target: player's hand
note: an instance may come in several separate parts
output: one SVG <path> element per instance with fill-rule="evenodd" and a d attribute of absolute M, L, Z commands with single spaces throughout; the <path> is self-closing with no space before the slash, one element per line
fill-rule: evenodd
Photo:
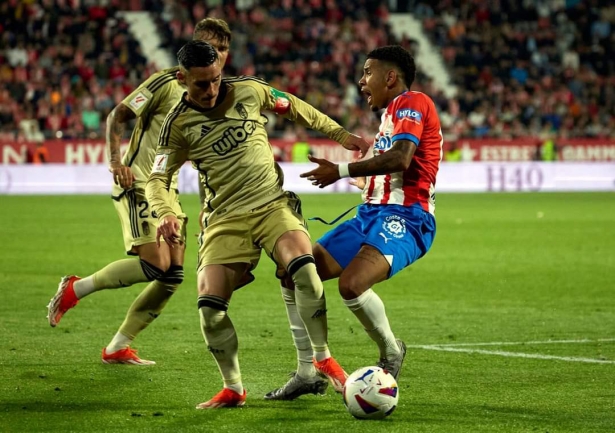
<path fill-rule="evenodd" d="M 156 235 L 156 242 L 158 247 L 160 247 L 160 237 L 162 237 L 169 246 L 170 248 L 174 248 L 174 246 L 180 244 L 180 230 L 181 224 L 177 217 L 173 215 L 167 215 L 161 220 L 159 222 Z"/>
<path fill-rule="evenodd" d="M 349 180 L 349 184 L 354 186 L 362 190 L 365 188 L 366 182 L 366 177 L 357 177 L 355 178 L 350 178 Z"/>
<path fill-rule="evenodd" d="M 371 146 L 370 144 L 365 141 L 362 137 L 352 134 L 350 134 L 346 141 L 342 144 L 344 148 L 354 151 L 360 151 L 360 159 L 366 156 Z"/>
<path fill-rule="evenodd" d="M 354 186 L 362 190 L 365 188 L 366 182 L 366 177 L 365 176 L 361 177 L 349 178 L 349 184 Z M 355 158 L 351 161 L 353 162 L 357 162 L 359 158 Z"/>
<path fill-rule="evenodd" d="M 316 158 L 312 156 L 308 156 L 310 161 L 318 164 L 318 167 L 309 172 L 300 174 L 300 178 L 307 178 L 314 185 L 323 188 L 335 182 L 340 179 L 338 165 L 331 162 L 325 159 Z"/>
<path fill-rule="evenodd" d="M 109 171 L 112 173 L 115 184 L 119 185 L 121 187 L 126 190 L 131 188 L 133 183 L 137 179 L 132 172 L 130 167 L 123 165 L 119 163 L 109 165 Z"/>

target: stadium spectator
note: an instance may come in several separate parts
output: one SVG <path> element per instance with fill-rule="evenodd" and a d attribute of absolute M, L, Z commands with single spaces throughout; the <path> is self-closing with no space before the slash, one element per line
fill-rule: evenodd
<path fill-rule="evenodd" d="M 307 133 L 303 127 L 299 126 L 299 128 L 296 128 L 297 133 L 296 136 L 296 141 L 293 143 L 291 153 L 291 161 L 301 163 L 308 163 L 309 161 L 308 156 L 313 155 L 312 151 L 311 151 Z"/>
<path fill-rule="evenodd" d="M 35 164 L 44 164 L 48 162 L 49 162 L 49 152 L 44 142 L 38 142 L 32 158 L 32 163 Z"/>
<path fill-rule="evenodd" d="M 146 9 L 153 12 L 165 47 L 172 53 L 191 38 L 194 23 L 206 16 L 224 17 L 235 34 L 226 70 L 228 75 L 241 74 L 261 76 L 273 85 L 301 97 L 347 127 L 370 137 L 377 129 L 380 119 L 368 111 L 357 92 L 356 84 L 364 59 L 362 54 L 376 46 L 397 43 L 412 51 L 411 34 L 397 41 L 388 23 L 389 7 L 408 12 L 422 20 L 424 29 L 438 48 L 460 92 L 456 98 L 446 98 L 420 70 L 414 88 L 430 95 L 441 113 L 443 130 L 447 138 L 535 136 L 548 123 L 556 133 L 565 131 L 568 137 L 608 137 L 614 135 L 615 111 L 615 6 L 603 0 L 568 2 L 517 2 L 505 0 L 486 2 L 410 0 L 387 1 L 371 0 L 244 0 L 240 1 L 150 0 L 143 3 L 131 0 L 118 0 L 101 4 L 91 1 L 47 0 L 39 2 L 4 1 L 0 6 L 0 134 L 16 139 L 23 113 L 33 109 L 44 137 L 103 137 L 107 112 L 153 71 L 136 39 L 129 33 L 127 23 L 117 15 L 118 9 Z M 291 126 L 282 122 L 270 124 L 270 136 L 282 136 Z M 94 100 L 94 111 L 100 112 L 98 121 L 83 100 Z"/>
<path fill-rule="evenodd" d="M 447 150 L 445 151 L 444 156 L 444 160 L 448 162 L 458 162 L 462 160 L 462 153 L 460 149 L 458 148 L 457 144 L 458 143 L 454 140 L 450 142 L 450 143 Z"/>
<path fill-rule="evenodd" d="M 10 1 L 0 4 L 0 130 L 7 138 L 36 140 L 23 132 L 22 121 L 26 113 L 33 113 L 38 123 L 38 132 L 47 137 L 102 137 L 105 125 L 99 120 L 106 116 L 117 100 L 123 99 L 150 71 L 145 65 L 146 59 L 142 54 L 138 42 L 128 33 L 128 25 L 116 15 L 115 2 L 108 2 L 104 7 L 93 1 L 47 0 L 39 2 Z"/>

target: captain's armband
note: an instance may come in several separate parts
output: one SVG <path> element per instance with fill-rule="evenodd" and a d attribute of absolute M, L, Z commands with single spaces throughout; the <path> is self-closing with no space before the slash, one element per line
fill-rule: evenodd
<path fill-rule="evenodd" d="M 287 113 L 290 109 L 290 101 L 288 97 L 285 93 L 274 88 L 271 88 L 270 91 L 272 96 L 274 100 L 274 105 L 273 112 L 279 115 L 283 115 Z"/>

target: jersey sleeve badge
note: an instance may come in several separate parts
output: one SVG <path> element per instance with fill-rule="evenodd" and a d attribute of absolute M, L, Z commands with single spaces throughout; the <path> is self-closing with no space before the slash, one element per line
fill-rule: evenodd
<path fill-rule="evenodd" d="M 154 164 L 152 169 L 152 173 L 163 174 L 166 172 L 167 165 L 168 161 L 168 154 L 159 154 L 155 156 Z"/>
<path fill-rule="evenodd" d="M 136 110 L 138 110 L 147 102 L 149 98 L 141 92 L 138 92 L 132 99 L 129 103 L 132 108 Z"/>

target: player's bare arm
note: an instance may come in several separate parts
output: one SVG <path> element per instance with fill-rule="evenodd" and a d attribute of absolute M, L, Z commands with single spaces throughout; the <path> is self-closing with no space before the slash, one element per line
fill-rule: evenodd
<path fill-rule="evenodd" d="M 363 138 L 354 134 L 350 134 L 346 140 L 342 145 L 345 148 L 352 151 L 356 151 L 360 152 L 360 159 L 365 157 L 370 148 L 370 144 L 366 142 Z"/>
<path fill-rule="evenodd" d="M 318 164 L 318 167 L 311 171 L 301 174 L 300 177 L 305 178 L 311 181 L 313 185 L 323 188 L 334 183 L 342 177 L 361 177 L 373 175 L 379 175 L 404 171 L 409 167 L 416 148 L 415 144 L 407 140 L 398 140 L 393 145 L 389 151 L 364 161 L 355 162 L 348 164 L 336 164 L 324 159 L 309 157 L 311 161 Z M 346 173 L 340 170 L 341 165 L 346 165 Z"/>
<path fill-rule="evenodd" d="M 136 114 L 124 104 L 119 104 L 111 111 L 107 118 L 106 144 L 109 163 L 109 170 L 113 175 L 114 182 L 125 189 L 129 189 L 136 178 L 129 167 L 125 166 L 121 163 L 121 153 L 120 148 L 122 139 L 129 121 L 136 118 Z"/>

